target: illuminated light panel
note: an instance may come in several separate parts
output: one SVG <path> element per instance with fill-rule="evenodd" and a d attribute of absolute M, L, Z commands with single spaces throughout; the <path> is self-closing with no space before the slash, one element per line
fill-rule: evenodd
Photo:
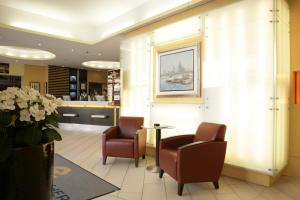
<path fill-rule="evenodd" d="M 21 22 L 14 22 L 16 23 L 12 23 L 11 26 L 28 30 L 44 33 L 52 35 L 54 35 L 67 38 L 73 38 L 73 36 L 72 34 L 61 30 L 55 29 L 49 27 L 45 27 L 37 25 L 30 24 Z"/>
<path fill-rule="evenodd" d="M 12 58 L 27 60 L 48 60 L 53 59 L 57 56 L 56 55 L 50 52 L 38 49 L 34 49 L 21 47 L 11 46 L 0 46 L 0 56 Z"/>
<path fill-rule="evenodd" d="M 88 67 L 100 69 L 118 69 L 120 68 L 120 64 L 119 62 L 103 61 L 87 61 L 82 63 L 83 66 Z"/>

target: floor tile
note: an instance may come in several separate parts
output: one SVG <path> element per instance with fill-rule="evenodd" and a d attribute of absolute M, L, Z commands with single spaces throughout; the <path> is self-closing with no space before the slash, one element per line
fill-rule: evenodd
<path fill-rule="evenodd" d="M 92 133 L 86 130 L 81 131 L 78 127 L 76 130 L 61 130 L 63 141 L 59 142 L 55 142 L 55 152 L 58 153 L 94 174 L 119 187 L 122 190 L 94 199 L 97 200 L 174 200 L 180 199 L 185 200 L 260 200 L 300 200 L 300 178 L 283 176 L 271 187 L 267 187 L 245 182 L 231 177 L 221 176 L 219 182 L 220 188 L 216 190 L 212 183 L 197 183 L 185 184 L 182 197 L 177 195 L 177 182 L 165 172 L 163 178 L 159 178 L 158 173 L 153 173 L 147 170 L 147 166 L 155 164 L 155 158 L 147 156 L 145 160 L 139 159 L 139 168 L 136 168 L 133 159 L 108 157 L 106 166 L 102 164 L 101 142 L 101 138 L 99 134 Z"/>

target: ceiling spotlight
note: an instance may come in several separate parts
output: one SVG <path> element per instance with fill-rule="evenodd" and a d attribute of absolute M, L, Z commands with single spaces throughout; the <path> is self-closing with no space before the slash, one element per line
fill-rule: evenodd
<path fill-rule="evenodd" d="M 11 46 L 0 46 L 0 56 L 11 58 L 23 59 L 24 60 L 48 60 L 53 59 L 57 56 L 56 55 L 50 52 L 38 49 L 34 49 L 21 47 Z"/>
<path fill-rule="evenodd" d="M 38 43 L 38 46 L 42 46 L 42 44 L 40 43 Z"/>
<path fill-rule="evenodd" d="M 103 53 L 98 53 L 98 56 L 101 56 L 102 54 Z"/>
<path fill-rule="evenodd" d="M 71 49 L 71 52 L 74 52 L 74 49 Z"/>
<path fill-rule="evenodd" d="M 120 64 L 119 62 L 105 61 L 101 61 L 97 60 L 99 61 L 87 61 L 82 63 L 83 66 L 88 67 L 99 69 L 118 69 L 120 68 Z"/>

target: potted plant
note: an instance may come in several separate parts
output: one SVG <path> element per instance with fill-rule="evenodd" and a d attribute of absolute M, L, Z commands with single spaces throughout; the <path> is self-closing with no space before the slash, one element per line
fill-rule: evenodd
<path fill-rule="evenodd" d="M 10 87 L 5 90 L 0 92 L 0 199 L 28 199 L 32 200 L 36 199 L 43 200 L 51 199 L 54 150 L 54 140 L 58 141 L 62 139 L 57 130 L 58 126 L 58 118 L 57 107 L 62 104 L 62 99 L 58 99 L 51 95 L 42 96 L 39 92 L 33 89 Z"/>

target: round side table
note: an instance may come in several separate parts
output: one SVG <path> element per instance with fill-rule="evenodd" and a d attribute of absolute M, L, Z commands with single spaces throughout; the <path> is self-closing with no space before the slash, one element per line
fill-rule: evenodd
<path fill-rule="evenodd" d="M 154 173 L 159 173 L 160 168 L 159 165 L 159 149 L 161 137 L 161 130 L 164 129 L 171 129 L 175 128 L 175 126 L 165 125 L 155 124 L 152 126 L 146 126 L 142 128 L 151 129 L 155 129 L 156 131 L 156 154 L 155 152 L 156 160 L 155 165 L 153 165 L 147 166 L 147 170 L 148 170 Z"/>

